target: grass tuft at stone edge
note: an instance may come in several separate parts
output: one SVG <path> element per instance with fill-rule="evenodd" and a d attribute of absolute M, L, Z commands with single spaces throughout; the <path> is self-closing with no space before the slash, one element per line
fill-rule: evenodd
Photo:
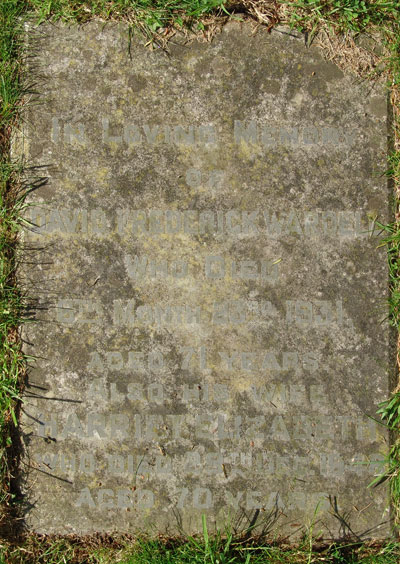
<path fill-rule="evenodd" d="M 11 143 L 12 133 L 18 125 L 23 94 L 21 45 L 22 31 L 20 20 L 23 10 L 19 2 L 5 0 L 0 6 L 0 234 L 0 424 L 0 500 L 4 508 L 9 508 L 13 500 L 13 493 L 10 487 L 16 464 L 12 441 L 13 431 L 17 425 L 19 398 L 25 367 L 25 360 L 22 353 L 19 335 L 21 324 L 23 320 L 24 300 L 16 278 L 16 270 L 19 258 L 19 236 L 26 192 L 21 183 L 22 167 L 21 163 L 14 163 L 11 158 Z M 2 513 L 0 521 L 5 517 Z"/>
<path fill-rule="evenodd" d="M 5 542 L 0 550 L 0 564 L 90 564 L 113 564 L 117 563 L 132 564 L 309 564 L 315 563 L 334 564 L 398 564 L 400 557 L 400 544 L 394 542 L 367 544 L 356 542 L 319 546 L 309 541 L 308 534 L 296 547 L 277 541 L 268 543 L 256 537 L 242 537 L 235 535 L 229 530 L 210 535 L 205 528 L 203 536 L 194 538 L 167 538 L 149 539 L 145 537 L 134 539 L 122 536 L 103 535 L 81 538 L 71 536 L 62 538 L 37 535 L 28 536 L 19 545 Z"/>

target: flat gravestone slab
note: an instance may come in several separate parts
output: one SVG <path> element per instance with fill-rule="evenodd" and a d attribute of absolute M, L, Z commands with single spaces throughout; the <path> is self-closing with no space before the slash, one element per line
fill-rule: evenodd
<path fill-rule="evenodd" d="M 202 531 L 202 515 L 206 516 L 209 530 L 229 524 L 243 529 L 256 521 L 272 536 L 297 533 L 315 520 L 314 534 L 336 537 L 350 530 L 373 537 L 388 535 L 388 497 L 385 488 L 367 489 L 388 446 L 385 430 L 370 418 L 389 393 L 390 333 L 385 323 L 387 291 L 386 258 L 374 220 L 387 221 L 389 193 L 383 176 L 387 151 L 387 104 L 383 88 L 347 76 L 285 29 L 254 35 L 250 27 L 230 23 L 212 43 L 170 44 L 170 53 L 150 49 L 134 37 L 128 55 L 128 29 L 124 26 L 92 23 L 81 28 L 46 26 L 32 32 L 32 46 L 36 53 L 34 76 L 40 76 L 41 104 L 31 109 L 25 132 L 25 154 L 50 181 L 34 192 L 29 217 L 34 226 L 24 236 L 36 259 L 24 269 L 28 290 L 38 301 L 37 323 L 25 327 L 26 352 L 36 356 L 24 405 L 26 522 L 29 529 L 43 533 L 88 533 L 99 531 L 167 533 Z"/>

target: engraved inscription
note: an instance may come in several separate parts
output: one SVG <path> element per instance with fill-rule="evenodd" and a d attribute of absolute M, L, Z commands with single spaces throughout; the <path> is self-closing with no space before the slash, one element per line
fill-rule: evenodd
<path fill-rule="evenodd" d="M 31 282 L 37 317 L 24 334 L 25 352 L 33 358 L 22 418 L 26 457 L 27 526 L 41 533 L 149 532 L 157 534 L 201 534 L 203 515 L 214 529 L 239 520 L 245 528 L 259 522 L 273 537 L 298 534 L 317 517 L 321 536 L 334 536 L 344 521 L 363 538 L 365 531 L 387 531 L 386 491 L 366 488 L 378 470 L 388 440 L 385 429 L 374 420 L 377 404 L 387 397 L 391 358 L 385 308 L 387 269 L 378 226 L 388 221 L 384 179 L 386 140 L 386 102 L 379 85 L 356 83 L 292 32 L 250 36 L 246 26 L 229 23 L 209 45 L 194 41 L 182 45 L 178 33 L 167 57 L 163 50 L 148 50 L 134 35 L 129 59 L 123 27 L 91 23 L 81 28 L 46 28 L 46 34 L 36 34 L 38 65 L 43 71 L 43 103 L 33 110 L 26 126 L 28 161 L 49 179 L 30 194 L 23 245 L 38 258 L 23 274 Z"/>

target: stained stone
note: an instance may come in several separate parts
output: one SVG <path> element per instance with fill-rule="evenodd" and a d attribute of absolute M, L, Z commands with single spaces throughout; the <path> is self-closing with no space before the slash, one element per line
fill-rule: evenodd
<path fill-rule="evenodd" d="M 293 539 L 314 521 L 314 533 L 335 538 L 350 531 L 369 538 L 389 535 L 388 490 L 367 487 L 378 471 L 388 445 L 385 429 L 373 420 L 379 402 L 388 397 L 390 373 L 394 365 L 387 315 L 388 273 L 377 222 L 389 221 L 389 192 L 384 176 L 388 138 L 386 94 L 383 85 L 362 82 L 323 59 L 322 52 L 285 28 L 255 34 L 246 24 L 231 23 L 211 42 L 174 40 L 167 51 L 149 48 L 139 36 L 130 41 L 127 26 L 93 22 L 82 27 L 42 26 L 27 32 L 35 55 L 31 72 L 40 93 L 40 102 L 29 109 L 24 129 L 24 153 L 38 175 L 49 179 L 32 194 L 28 217 L 33 225 L 24 233 L 27 261 L 20 274 L 37 305 L 36 322 L 24 327 L 25 351 L 36 358 L 30 373 L 23 414 L 25 519 L 28 529 L 42 533 L 140 532 L 173 534 L 201 532 L 203 514 L 210 530 L 227 526 L 243 529 L 255 522 L 272 537 L 288 534 Z"/>

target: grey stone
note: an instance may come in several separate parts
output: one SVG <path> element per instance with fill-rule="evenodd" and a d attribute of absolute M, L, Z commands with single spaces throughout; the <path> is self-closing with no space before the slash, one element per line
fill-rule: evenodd
<path fill-rule="evenodd" d="M 388 446 L 385 428 L 373 421 L 378 403 L 389 396 L 389 374 L 394 365 L 387 316 L 388 277 L 385 254 L 375 222 L 389 220 L 389 190 L 384 176 L 388 134 L 386 94 L 380 84 L 361 83 L 324 60 L 319 51 L 285 29 L 255 34 L 245 25 L 230 23 L 211 43 L 175 41 L 168 53 L 150 49 L 134 37 L 129 57 L 127 27 L 93 22 L 83 27 L 42 26 L 30 34 L 36 56 L 33 76 L 40 76 L 41 103 L 32 107 L 25 127 L 24 154 L 50 181 L 33 193 L 29 217 L 34 226 L 25 232 L 26 247 L 42 249 L 34 254 L 36 262 L 23 270 L 30 294 L 37 299 L 37 322 L 25 327 L 26 352 L 36 356 L 24 405 L 26 522 L 29 529 L 43 533 L 87 533 L 102 531 L 165 533 L 201 533 L 204 514 L 210 530 L 227 525 L 244 528 L 256 520 L 270 536 L 287 535 L 293 538 L 314 522 L 314 533 L 335 538 L 347 532 L 380 538 L 389 534 L 388 491 L 384 488 L 368 489 Z"/>

